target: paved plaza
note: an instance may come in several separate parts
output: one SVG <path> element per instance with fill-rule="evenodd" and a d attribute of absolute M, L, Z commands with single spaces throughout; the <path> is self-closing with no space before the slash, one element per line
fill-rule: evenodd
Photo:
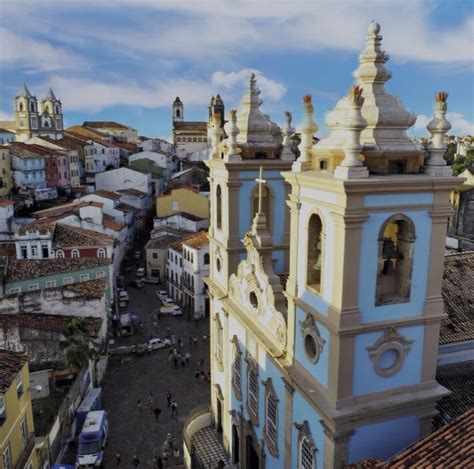
<path fill-rule="evenodd" d="M 154 455 L 160 455 L 162 446 L 168 433 L 172 434 L 175 444 L 180 450 L 182 463 L 182 427 L 187 414 L 198 405 L 210 403 L 210 384 L 195 378 L 195 372 L 198 367 L 207 373 L 209 369 L 209 322 L 208 317 L 197 322 L 184 316 L 168 317 L 156 321 L 150 313 L 159 307 L 159 303 L 154 292 L 162 286 L 147 285 L 143 290 L 129 289 L 130 301 L 129 309 L 139 314 L 143 327 L 132 337 L 116 339 L 113 347 L 135 343 L 143 343 L 147 341 L 149 332 L 161 338 L 166 337 L 168 326 L 175 337 L 183 339 L 183 347 L 175 346 L 182 355 L 188 350 L 191 355 L 190 361 L 184 368 L 178 363 L 178 369 L 168 359 L 169 349 L 162 349 L 141 357 L 129 356 L 123 358 L 121 363 L 117 360 L 110 361 L 103 385 L 104 406 L 109 416 L 109 437 L 105 453 L 105 463 L 107 467 L 115 467 L 115 451 L 120 451 L 122 455 L 121 467 L 131 467 L 131 460 L 135 454 L 140 460 L 140 467 L 155 467 L 152 460 Z M 169 389 L 178 405 L 178 413 L 176 418 L 171 418 L 171 412 L 167 405 L 166 393 Z M 154 408 L 160 408 L 162 412 L 157 423 L 153 412 Z M 198 337 L 197 345 L 190 343 L 189 338 Z M 199 365 L 199 360 L 204 360 L 204 365 Z M 138 406 L 138 399 L 143 402 Z"/>

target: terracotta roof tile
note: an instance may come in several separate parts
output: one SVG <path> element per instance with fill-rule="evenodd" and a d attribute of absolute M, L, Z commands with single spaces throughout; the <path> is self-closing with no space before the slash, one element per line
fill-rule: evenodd
<path fill-rule="evenodd" d="M 122 197 L 120 195 L 115 192 L 110 191 L 106 190 L 98 190 L 93 193 L 93 194 L 106 198 L 113 200 L 118 200 Z"/>
<path fill-rule="evenodd" d="M 183 244 L 187 246 L 191 247 L 195 249 L 199 249 L 201 247 L 209 244 L 208 233 L 207 231 L 201 231 L 196 233 L 185 238 Z"/>
<path fill-rule="evenodd" d="M 0 207 L 5 207 L 7 206 L 14 205 L 15 202 L 12 201 L 7 199 L 0 199 Z"/>
<path fill-rule="evenodd" d="M 128 195 L 139 197 L 145 196 L 148 194 L 146 193 L 141 191 L 133 188 L 126 188 L 128 189 L 123 189 L 117 190 L 118 193 Z"/>
<path fill-rule="evenodd" d="M 174 130 L 189 131 L 198 131 L 207 132 L 207 127 L 208 123 L 204 121 L 187 121 L 183 122 L 174 122 L 173 125 Z"/>
<path fill-rule="evenodd" d="M 121 231 L 125 226 L 126 225 L 117 222 L 111 217 L 103 215 L 102 225 L 105 227 L 111 229 L 115 231 Z"/>
<path fill-rule="evenodd" d="M 7 391 L 24 365 L 27 361 L 27 357 L 24 353 L 10 351 L 2 349 L 0 349 L 0 392 L 4 392 Z"/>
<path fill-rule="evenodd" d="M 107 129 L 112 128 L 119 129 L 123 129 L 125 130 L 131 128 L 127 126 L 113 121 L 85 121 L 81 126 L 96 129 L 104 128 Z"/>
<path fill-rule="evenodd" d="M 436 406 L 439 413 L 433 420 L 433 428 L 437 429 L 450 422 L 467 410 L 474 406 L 474 361 L 468 361 L 438 366 L 436 376 L 437 381 L 451 391 L 451 394 L 441 399 Z"/>
<path fill-rule="evenodd" d="M 34 158 L 38 159 L 43 157 L 34 149 L 28 145 L 24 143 L 18 142 L 12 142 L 10 146 L 10 155 L 15 156 L 22 158 Z"/>
<path fill-rule="evenodd" d="M 440 345 L 446 344 L 474 339 L 474 251 L 452 254 L 445 257 L 444 273 L 443 278 L 442 293 L 445 303 L 445 311 L 449 317 L 442 320 L 440 331 Z"/>

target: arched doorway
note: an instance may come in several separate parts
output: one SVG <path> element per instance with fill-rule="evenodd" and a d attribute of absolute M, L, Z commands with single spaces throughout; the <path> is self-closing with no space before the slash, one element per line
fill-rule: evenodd
<path fill-rule="evenodd" d="M 233 424 L 232 427 L 232 446 L 233 462 L 234 464 L 238 464 L 240 459 L 240 443 L 239 434 L 237 428 L 235 424 Z"/>
<path fill-rule="evenodd" d="M 222 403 L 220 398 L 218 396 L 217 401 L 217 407 L 216 426 L 216 431 L 219 433 L 223 432 L 222 431 Z"/>
<path fill-rule="evenodd" d="M 255 444 L 251 435 L 246 435 L 246 463 L 245 467 L 248 469 L 260 469 L 260 462 L 259 455 L 255 447 Z"/>

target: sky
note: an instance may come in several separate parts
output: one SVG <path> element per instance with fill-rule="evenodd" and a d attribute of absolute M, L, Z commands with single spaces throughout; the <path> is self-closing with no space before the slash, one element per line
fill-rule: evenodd
<path fill-rule="evenodd" d="M 426 126 L 431 117 L 435 91 L 449 91 L 449 118 L 453 127 L 451 133 L 459 135 L 474 134 L 474 0 L 347 0 L 343 1 L 325 0 L 252 0 L 0 0 L 0 120 L 12 117 L 12 100 L 24 83 L 41 100 L 50 85 L 62 103 L 66 126 L 80 124 L 86 120 L 111 120 L 133 126 L 142 135 L 169 139 L 171 134 L 171 104 L 177 95 L 183 100 L 185 120 L 206 120 L 208 103 L 212 95 L 220 93 L 228 110 L 238 106 L 249 74 L 255 71 L 263 102 L 262 110 L 281 125 L 285 109 L 292 112 L 296 129 L 302 117 L 302 95 L 312 94 L 320 137 L 326 135 L 325 116 L 346 93 L 353 83 L 352 71 L 357 68 L 359 52 L 363 49 L 368 26 L 372 20 L 380 22 L 383 48 L 391 57 L 387 65 L 394 75 L 386 86 L 387 91 L 399 97 L 418 118 L 411 135 L 427 135 Z"/>

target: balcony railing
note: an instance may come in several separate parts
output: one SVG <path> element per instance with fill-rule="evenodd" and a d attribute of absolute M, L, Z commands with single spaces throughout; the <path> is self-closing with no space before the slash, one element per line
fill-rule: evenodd
<path fill-rule="evenodd" d="M 16 463 L 14 467 L 16 469 L 24 469 L 27 463 L 30 458 L 33 451 L 35 447 L 35 436 L 34 432 L 33 432 L 28 435 L 28 440 L 22 453 L 20 457 Z"/>

